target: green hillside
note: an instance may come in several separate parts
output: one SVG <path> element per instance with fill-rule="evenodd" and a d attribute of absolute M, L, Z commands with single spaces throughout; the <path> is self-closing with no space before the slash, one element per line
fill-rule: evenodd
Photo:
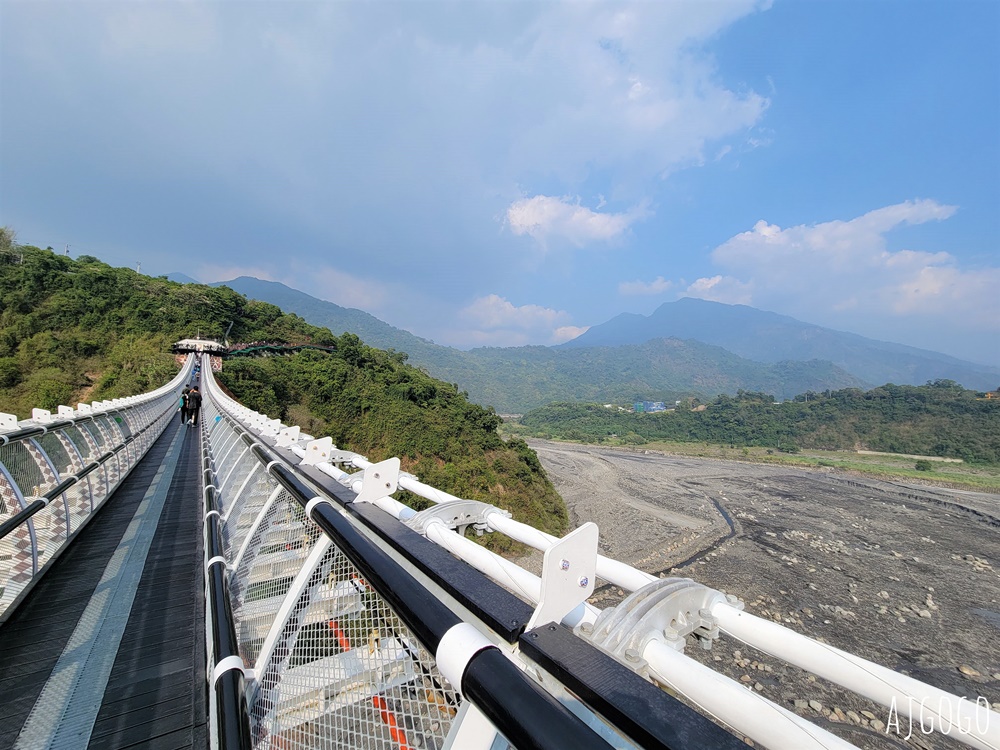
<path fill-rule="evenodd" d="M 790 402 L 776 403 L 770 395 L 741 391 L 734 397 L 721 395 L 695 411 L 688 402 L 675 411 L 647 414 L 622 411 L 595 404 L 553 404 L 525 414 L 520 421 L 524 431 L 532 436 L 564 438 L 578 441 L 640 444 L 653 441 L 704 442 L 736 446 L 756 446 L 791 452 L 801 448 L 835 450 L 869 450 L 963 459 L 971 463 L 1000 464 L 1000 399 L 987 400 L 951 381 L 943 380 L 920 386 L 886 385 L 866 391 L 853 388 L 800 395 Z"/>
<path fill-rule="evenodd" d="M 742 390 L 767 391 L 786 399 L 808 390 L 865 386 L 863 382 L 828 362 L 818 361 L 768 364 L 747 360 L 723 349 L 692 340 L 658 339 L 637 345 L 564 349 L 540 346 L 478 349 L 467 353 L 469 367 L 464 373 L 446 370 L 439 376 L 460 383 L 484 403 L 502 406 L 504 413 L 519 413 L 546 403 L 570 400 L 581 402 L 633 402 L 637 400 L 675 400 L 692 395 L 703 397 Z"/>
<path fill-rule="evenodd" d="M 227 361 L 220 379 L 241 402 L 255 409 L 300 425 L 311 434 L 332 436 L 335 443 L 376 461 L 399 455 L 403 470 L 416 474 L 422 481 L 464 498 L 480 500 L 511 510 L 516 518 L 558 535 L 565 532 L 569 520 L 562 500 L 548 481 L 534 451 L 518 437 L 506 442 L 497 433 L 501 420 L 494 411 L 472 403 L 454 387 L 405 364 L 405 355 L 369 348 L 351 333 L 338 338 L 335 355 L 306 351 L 292 358 L 242 359 Z M 411 496 L 410 503 L 419 509 L 430 503 Z M 490 541 L 495 545 L 506 539 L 498 537 Z"/>
<path fill-rule="evenodd" d="M 487 501 L 511 511 L 515 517 L 558 535 L 567 527 L 566 509 L 532 452 L 520 439 L 504 442 L 497 433 L 499 419 L 493 411 L 469 402 L 465 394 L 405 363 L 405 356 L 368 348 L 353 334 L 336 336 L 268 303 L 250 300 L 228 288 L 175 282 L 109 266 L 87 255 L 74 259 L 35 247 L 14 245 L 6 230 L 0 238 L 0 410 L 26 418 L 32 407 L 48 408 L 140 393 L 162 385 L 178 372 L 169 348 L 174 341 L 200 333 L 201 337 L 220 337 L 232 322 L 231 340 L 321 344 L 334 348 L 334 353 L 307 352 L 282 358 L 227 360 L 220 380 L 243 402 L 274 417 L 290 418 L 315 435 L 331 435 L 339 446 L 378 459 L 399 454 L 406 468 L 432 484 L 459 496 Z M 505 541 L 491 536 L 491 544 L 502 545 Z"/>
<path fill-rule="evenodd" d="M 169 347 L 174 341 L 200 333 L 203 337 L 220 336 L 233 320 L 232 337 L 241 340 L 265 339 L 269 341 L 331 343 L 333 335 L 265 302 L 250 301 L 229 289 L 195 285 L 184 285 L 109 266 L 88 255 L 73 259 L 31 246 L 11 246 L 0 247 L 0 398 L 3 410 L 25 418 L 33 407 L 47 408 L 138 393 L 160 386 L 177 372 Z"/>

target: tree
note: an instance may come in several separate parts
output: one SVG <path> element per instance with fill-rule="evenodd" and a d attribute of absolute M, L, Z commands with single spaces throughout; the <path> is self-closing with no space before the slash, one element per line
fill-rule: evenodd
<path fill-rule="evenodd" d="M 7 252 L 13 250 L 16 246 L 16 231 L 9 226 L 0 227 L 0 252 Z"/>

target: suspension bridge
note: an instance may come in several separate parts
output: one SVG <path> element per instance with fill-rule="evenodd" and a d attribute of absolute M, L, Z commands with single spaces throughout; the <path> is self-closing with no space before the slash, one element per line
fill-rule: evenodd
<path fill-rule="evenodd" d="M 173 382 L 141 396 L 33 412 L 30 421 L 0 414 L 0 748 L 337 748 L 473 750 L 584 748 L 736 748 L 754 745 L 793 750 L 856 747 L 846 740 L 684 654 L 725 638 L 744 643 L 853 691 L 878 710 L 962 746 L 1000 750 L 1000 715 L 986 704 L 947 692 L 745 612 L 740 601 L 685 578 L 659 578 L 598 554 L 599 529 L 589 522 L 559 540 L 515 520 L 496 506 L 449 495 L 402 471 L 398 459 L 375 462 L 244 407 L 221 392 L 205 353 L 192 353 Z M 469 538 L 471 533 L 500 533 L 544 552 L 540 575 L 492 553 Z M 205 398 L 198 425 L 184 426 L 177 417 L 178 396 L 199 370 Z M 600 611 L 587 601 L 599 581 L 624 590 L 622 602 Z M 432 502 L 417 513 L 394 497 L 405 490 Z"/>

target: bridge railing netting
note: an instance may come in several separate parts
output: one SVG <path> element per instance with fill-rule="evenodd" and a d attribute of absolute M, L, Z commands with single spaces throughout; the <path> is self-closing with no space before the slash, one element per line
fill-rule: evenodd
<path fill-rule="evenodd" d="M 192 358 L 173 381 L 158 390 L 139 396 L 78 405 L 76 409 L 61 405 L 57 414 L 35 408 L 31 420 L 18 421 L 14 415 L 0 414 L 0 620 L 12 605 L 23 598 L 51 562 L 92 516 L 145 454 L 176 412 L 180 391 L 190 375 L 194 364 Z"/>
<path fill-rule="evenodd" d="M 432 623 L 416 618 L 422 633 L 418 635 L 406 623 L 415 619 L 412 609 L 402 616 L 388 599 L 405 604 L 413 598 L 387 587 L 388 576 L 399 586 L 422 592 L 433 600 L 428 621 L 439 615 L 447 595 L 430 581 L 415 582 L 414 576 L 390 559 L 374 570 L 367 563 L 382 554 L 378 539 L 356 523 L 338 533 L 359 536 L 340 545 L 306 512 L 317 488 L 294 484 L 291 490 L 279 481 L 270 449 L 240 419 L 246 412 L 208 383 L 202 423 L 209 488 L 220 534 L 233 627 L 238 642 L 239 670 L 244 672 L 250 746 L 262 748 L 361 748 L 380 749 L 464 747 L 503 750 L 509 745 L 439 669 L 434 633 L 461 621 Z M 571 730 L 589 738 L 584 747 L 634 747 L 626 742 L 611 746 L 555 701 L 538 708 L 565 712 L 553 721 L 573 724 Z M 209 666 L 225 661 L 225 654 L 210 653 Z M 362 557 L 364 570 L 352 562 L 345 546 L 355 558 Z M 220 703 L 212 703 L 214 713 L 228 710 Z M 506 683 L 517 695 L 525 687 Z M 492 645 L 483 638 L 476 649 Z M 519 717 L 530 728 L 529 716 Z"/>
<path fill-rule="evenodd" d="M 231 603 L 241 660 L 254 677 L 250 684 L 248 703 L 255 746 L 289 748 L 335 748 L 366 747 L 398 750 L 401 737 L 413 747 L 442 747 L 461 701 L 438 672 L 434 660 L 344 554 L 308 519 L 301 504 L 265 471 L 265 467 L 228 421 L 214 420 L 213 405 L 205 405 L 206 433 L 213 454 L 233 456 L 218 477 L 221 513 Z"/>

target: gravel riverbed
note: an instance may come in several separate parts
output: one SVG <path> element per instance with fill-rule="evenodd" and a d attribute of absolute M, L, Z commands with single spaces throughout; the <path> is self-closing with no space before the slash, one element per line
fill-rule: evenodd
<path fill-rule="evenodd" d="M 741 598 L 749 612 L 961 696 L 984 699 L 1000 711 L 1000 496 L 858 478 L 842 472 L 810 471 L 779 466 L 530 440 L 549 476 L 567 503 L 573 528 L 589 520 L 600 526 L 600 552 L 651 573 L 688 578 Z M 862 748 L 958 748 L 967 746 L 938 732 L 924 734 L 900 715 L 896 728 L 890 710 L 724 636 L 707 652 L 690 643 L 684 652 Z M 608 585 L 598 588 L 590 601 L 598 607 L 614 606 L 624 593 Z M 540 554 L 520 561 L 528 568 L 540 570 Z"/>

